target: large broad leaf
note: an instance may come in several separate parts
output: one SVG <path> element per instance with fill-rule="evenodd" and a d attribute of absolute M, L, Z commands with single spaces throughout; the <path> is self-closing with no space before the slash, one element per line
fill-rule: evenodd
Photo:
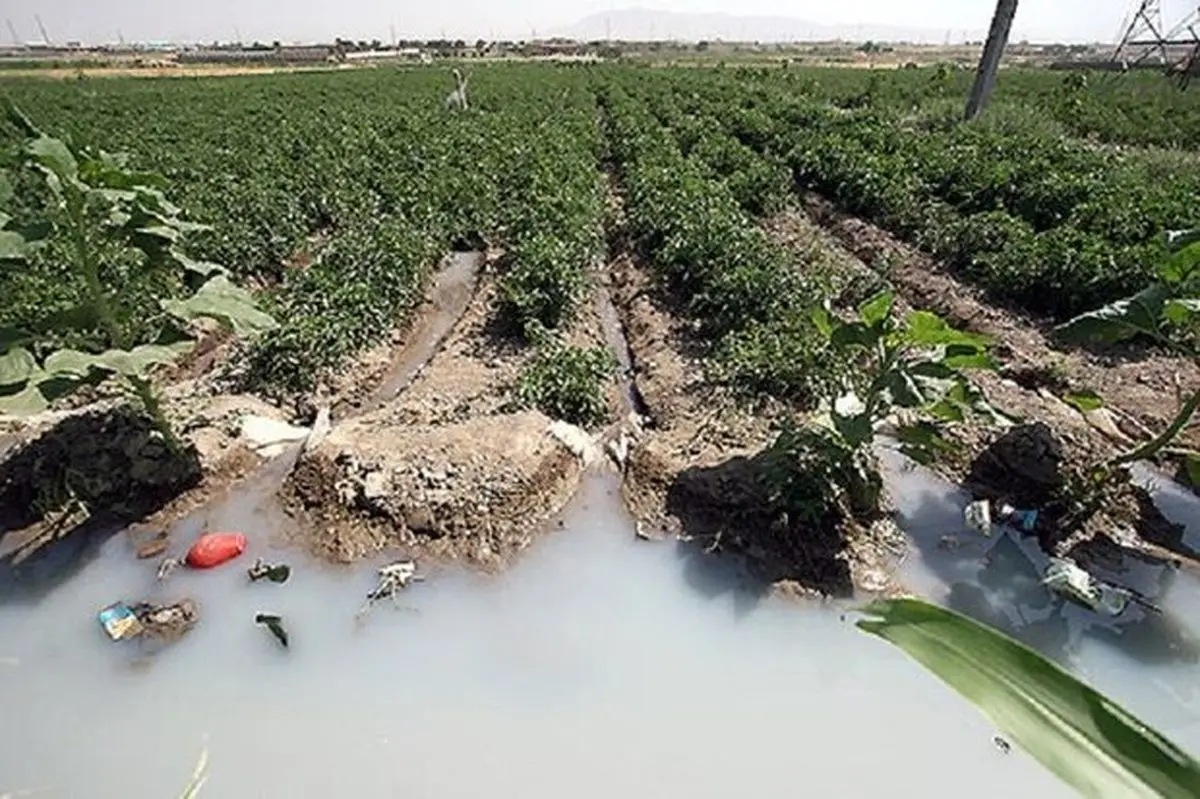
<path fill-rule="evenodd" d="M 270 316 L 256 308 L 252 294 L 236 286 L 223 276 L 219 275 L 207 281 L 191 298 L 184 300 L 166 300 L 161 303 L 164 310 L 182 320 L 189 321 L 203 317 L 212 318 L 233 330 L 236 335 L 244 336 L 276 328 L 276 321 Z"/>
<path fill-rule="evenodd" d="M 1023 644 L 959 614 L 913 599 L 876 602 L 863 611 L 872 618 L 857 622 L 861 629 L 895 644 L 979 708 L 1008 737 L 1079 792 L 1091 797 L 1200 797 L 1200 763 L 1125 710 Z"/>
<path fill-rule="evenodd" d="M 87 353 L 71 349 L 58 350 L 46 359 L 44 369 L 47 375 L 86 378 L 95 370 L 118 373 L 125 376 L 136 377 L 146 375 L 153 366 L 169 364 L 193 346 L 193 342 L 186 341 L 177 344 L 167 345 L 144 345 L 128 350 L 111 350 L 98 354 Z"/>
<path fill-rule="evenodd" d="M 903 336 L 907 343 L 922 346 L 963 346 L 977 349 L 985 347 L 990 343 L 986 337 L 957 330 L 935 314 L 927 311 L 913 311 L 906 319 L 906 326 Z"/>
<path fill-rule="evenodd" d="M 28 246 L 24 237 L 15 231 L 7 230 L 0 230 L 0 261 L 22 261 L 26 259 L 28 252 Z"/>
<path fill-rule="evenodd" d="M 39 371 L 36 361 L 31 353 L 21 347 L 14 347 L 0 354 L 0 388 L 23 385 Z"/>
<path fill-rule="evenodd" d="M 861 304 L 858 309 L 862 322 L 869 326 L 873 326 L 882 322 L 889 317 L 894 303 L 894 292 L 884 291 Z"/>
<path fill-rule="evenodd" d="M 1056 331 L 1059 338 L 1068 344 L 1109 344 L 1116 343 L 1144 334 L 1154 334 L 1158 329 L 1165 302 L 1170 299 L 1171 291 L 1166 285 L 1154 284 L 1131 298 L 1115 302 L 1098 310 L 1081 315 L 1058 327 Z"/>
<path fill-rule="evenodd" d="M 29 383 L 21 391 L 11 394 L 0 393 L 0 415 L 6 415 L 20 417 L 33 415 L 46 410 L 50 407 L 50 403 L 35 383 Z"/>
<path fill-rule="evenodd" d="M 55 175 L 65 183 L 74 181 L 78 175 L 78 163 L 68 146 L 61 140 L 43 135 L 28 144 L 27 150 L 42 167 Z"/>

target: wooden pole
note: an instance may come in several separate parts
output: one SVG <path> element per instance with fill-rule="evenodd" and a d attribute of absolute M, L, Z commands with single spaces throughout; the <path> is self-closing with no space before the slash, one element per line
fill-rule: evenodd
<path fill-rule="evenodd" d="M 967 105 L 965 117 L 968 122 L 976 119 L 982 112 L 995 83 L 997 71 L 1009 36 L 1019 0 L 997 0 L 996 10 L 992 21 L 988 39 L 985 45 L 974 84 Z"/>

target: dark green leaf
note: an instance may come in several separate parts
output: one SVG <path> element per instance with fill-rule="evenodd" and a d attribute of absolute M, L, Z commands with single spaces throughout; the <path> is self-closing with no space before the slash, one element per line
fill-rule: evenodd
<path fill-rule="evenodd" d="M 939 454 L 947 454 L 959 451 L 961 447 L 943 436 L 935 425 L 925 422 L 903 426 L 896 430 L 896 436 L 901 446 L 901 451 L 914 460 L 925 465 L 931 465 Z"/>
<path fill-rule="evenodd" d="M 918 600 L 906 599 L 876 602 L 863 611 L 872 618 L 858 621 L 859 628 L 899 647 L 978 708 L 1007 736 L 1082 795 L 1097 797 L 1138 796 L 1175 798 L 1200 796 L 1200 765 L 1188 754 L 1131 714 L 1038 653 L 1005 635 L 957 613 Z"/>
<path fill-rule="evenodd" d="M 20 130 L 23 135 L 30 137 L 40 137 L 42 134 L 32 122 L 16 104 L 12 102 L 8 97 L 3 98 L 6 115 L 10 122 Z"/>
<path fill-rule="evenodd" d="M 6 170 L 0 170 L 0 207 L 6 207 L 12 199 L 14 195 L 14 190 L 10 173 Z M 3 223 L 0 223 L 0 227 L 3 227 Z"/>
<path fill-rule="evenodd" d="M 858 322 L 839 323 L 834 327 L 831 338 L 833 345 L 839 348 L 861 347 L 868 348 L 874 344 L 876 337 L 866 326 Z"/>
<path fill-rule="evenodd" d="M 1170 298 L 1171 290 L 1162 284 L 1154 284 L 1133 297 L 1113 303 L 1098 310 L 1081 315 L 1056 328 L 1056 334 L 1063 341 L 1070 344 L 1111 344 L 1130 339 L 1141 334 L 1153 334 L 1157 332 L 1164 304 Z"/>
<path fill-rule="evenodd" d="M 1184 470 L 1191 487 L 1200 487 L 1200 455 L 1190 455 L 1185 456 L 1184 465 Z"/>
<path fill-rule="evenodd" d="M 870 441 L 873 435 L 872 420 L 865 413 L 852 416 L 844 416 L 833 410 L 830 416 L 836 430 L 849 445 L 856 447 L 865 442 Z"/>

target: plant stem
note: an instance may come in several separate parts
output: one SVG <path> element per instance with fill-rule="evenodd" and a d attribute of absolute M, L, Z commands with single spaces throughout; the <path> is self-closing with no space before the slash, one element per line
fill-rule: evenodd
<path fill-rule="evenodd" d="M 1187 425 L 1200 407 L 1200 390 L 1197 390 L 1182 407 L 1172 423 L 1159 435 L 1135 449 L 1116 458 L 1110 462 L 1110 466 L 1116 466 L 1144 459 L 1149 459 L 1171 444 L 1174 439 Z"/>
<path fill-rule="evenodd" d="M 120 349 L 127 349 L 122 332 L 99 277 L 99 268 L 87 240 L 83 200 L 71 199 L 68 204 L 71 233 L 76 252 L 77 264 L 84 277 L 90 301 L 95 311 L 101 326 L 108 337 L 110 346 Z"/>
<path fill-rule="evenodd" d="M 130 348 L 99 277 L 99 267 L 86 235 L 85 199 L 71 197 L 68 201 L 69 220 L 79 268 L 84 277 L 91 305 L 95 310 L 100 325 L 109 338 L 109 346 L 123 350 Z M 161 404 L 149 380 L 131 375 L 126 377 L 134 389 L 145 410 L 164 439 L 169 450 L 174 456 L 183 452 L 183 444 L 173 430 L 162 409 Z"/>
<path fill-rule="evenodd" d="M 174 456 L 182 453 L 184 448 L 182 443 L 175 433 L 162 409 L 161 403 L 149 380 L 139 377 L 131 376 L 127 378 L 135 390 L 147 413 L 153 421 L 156 427 L 162 434 L 169 450 Z"/>

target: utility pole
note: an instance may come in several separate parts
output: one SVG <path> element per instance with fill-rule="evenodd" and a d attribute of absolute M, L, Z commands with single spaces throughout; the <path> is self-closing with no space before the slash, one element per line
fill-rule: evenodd
<path fill-rule="evenodd" d="M 996 9 L 980 62 L 975 82 L 967 104 L 965 117 L 968 122 L 976 119 L 982 112 L 995 83 L 998 69 L 1009 36 L 1019 0 L 997 0 Z"/>

